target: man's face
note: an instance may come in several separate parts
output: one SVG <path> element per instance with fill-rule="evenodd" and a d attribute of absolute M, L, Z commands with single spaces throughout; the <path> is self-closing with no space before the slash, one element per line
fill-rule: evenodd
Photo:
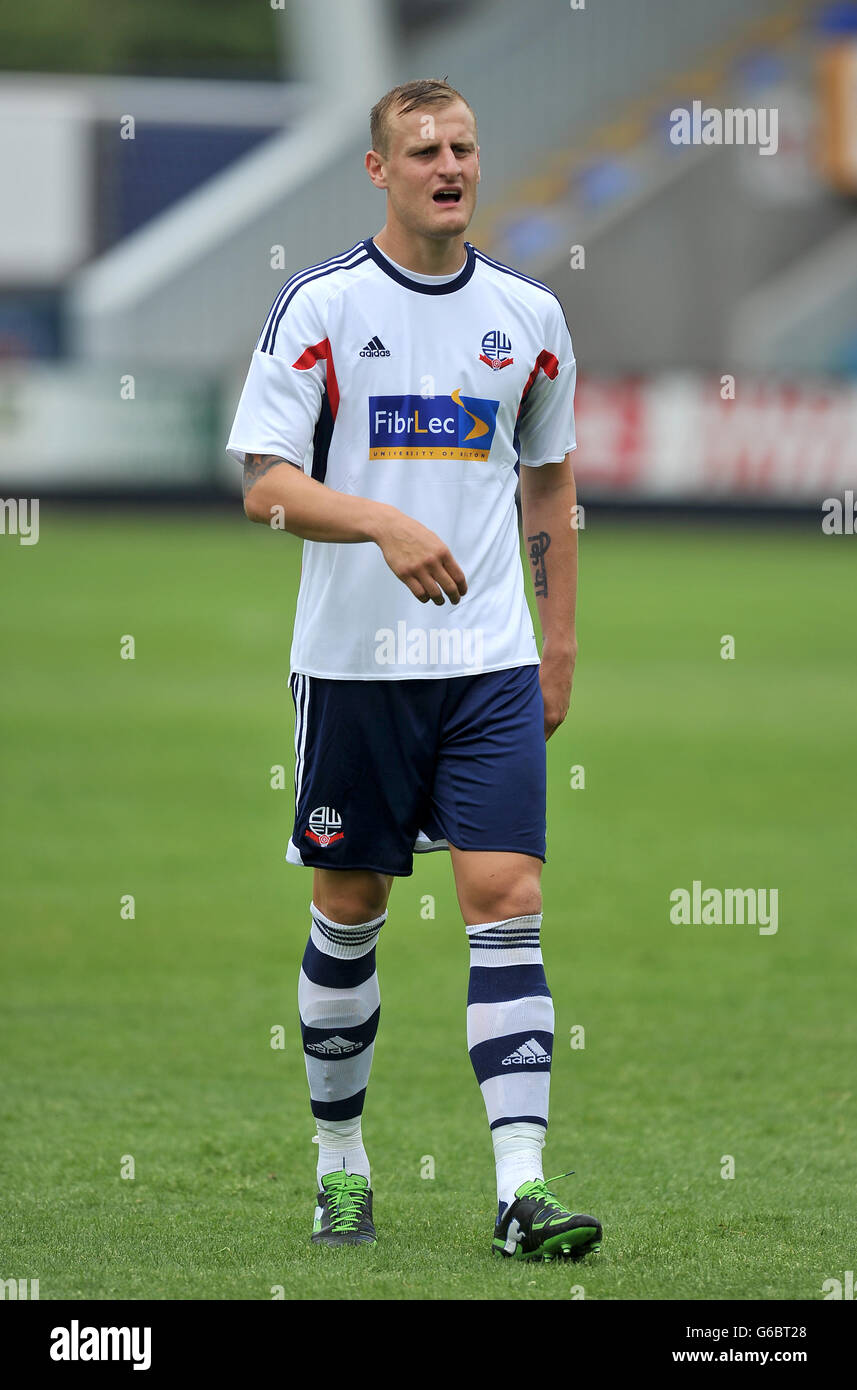
<path fill-rule="evenodd" d="M 475 209 L 479 176 L 479 156 L 473 115 L 461 101 L 405 114 L 391 114 L 389 121 L 389 149 L 387 157 L 367 155 L 367 165 L 376 186 L 387 189 L 392 210 L 403 227 L 422 236 L 447 238 L 462 234 L 470 223 Z"/>

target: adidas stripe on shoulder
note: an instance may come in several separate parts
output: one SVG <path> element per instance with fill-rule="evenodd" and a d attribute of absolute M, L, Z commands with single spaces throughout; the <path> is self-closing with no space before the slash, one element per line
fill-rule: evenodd
<path fill-rule="evenodd" d="M 477 261 L 481 261 L 485 265 L 510 277 L 544 292 L 559 308 L 570 336 L 570 331 L 564 309 L 561 302 L 556 294 L 549 286 L 533 277 L 528 276 L 474 248 Z"/>
<path fill-rule="evenodd" d="M 269 312 L 257 344 L 259 350 L 273 355 L 278 329 L 283 317 L 296 294 L 305 286 L 340 272 L 352 269 L 364 263 L 369 257 L 361 242 L 349 250 L 318 264 L 295 273 L 280 290 Z"/>

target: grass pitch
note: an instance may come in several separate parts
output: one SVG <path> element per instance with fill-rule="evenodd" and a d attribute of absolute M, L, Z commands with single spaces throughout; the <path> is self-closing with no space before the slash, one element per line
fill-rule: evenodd
<path fill-rule="evenodd" d="M 308 928 L 311 874 L 283 863 L 292 814 L 292 707 L 285 680 L 301 545 L 235 516 L 143 514 L 94 517 L 43 507 L 38 546 L 0 539 L 3 580 L 2 1169 L 1 1278 L 39 1278 L 41 1298 L 269 1299 L 281 1287 L 287 1299 L 566 1299 L 580 1285 L 587 1299 L 820 1299 L 822 1282 L 853 1267 L 855 1070 L 854 794 L 857 597 L 852 539 L 807 532 L 618 525 L 591 512 L 582 541 L 579 667 L 570 719 L 550 742 L 544 951 L 558 1017 L 546 1173 L 577 1171 L 556 1190 L 575 1209 L 598 1213 L 606 1228 L 602 1254 L 575 1266 L 533 1266 L 492 1259 L 493 1163 L 484 1112 L 465 1048 L 467 950 L 446 855 L 425 856 L 394 889 L 379 949 L 382 1019 L 364 1123 L 376 1197 L 377 1247 L 334 1251 L 309 1246 L 316 1158 L 297 1026 L 296 975 Z M 702 886 L 779 889 L 779 930 L 671 924 L 669 892 Z M 270 788 L 272 765 L 284 764 L 286 791 Z M 721 660 L 721 637 L 735 636 L 735 660 Z M 420 917 L 423 895 L 436 897 L 435 920 Z M 134 636 L 135 660 L 120 660 L 122 637 Z M 585 788 L 571 789 L 571 766 L 584 766 Z M 133 920 L 119 914 L 126 894 L 136 900 Z M 571 1048 L 572 1028 L 584 1027 L 585 1048 Z M 269 1045 L 277 1024 L 285 1028 L 285 1048 Z"/>

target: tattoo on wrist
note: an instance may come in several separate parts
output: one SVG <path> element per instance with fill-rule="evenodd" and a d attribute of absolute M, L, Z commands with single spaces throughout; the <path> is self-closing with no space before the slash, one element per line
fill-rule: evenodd
<path fill-rule="evenodd" d="M 257 455 L 251 454 L 245 456 L 243 476 L 243 493 L 245 497 L 256 482 L 276 465 L 284 461 L 279 455 Z"/>
<path fill-rule="evenodd" d="M 548 582 L 546 564 L 546 553 L 551 543 L 550 535 L 546 531 L 541 532 L 528 537 L 530 559 L 533 569 L 534 590 L 537 597 L 547 598 L 548 594 Z"/>

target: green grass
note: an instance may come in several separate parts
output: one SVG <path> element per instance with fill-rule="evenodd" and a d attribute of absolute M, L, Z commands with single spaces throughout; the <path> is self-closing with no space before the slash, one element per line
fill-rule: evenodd
<path fill-rule="evenodd" d="M 579 669 L 572 715 L 549 745 L 549 861 L 545 870 L 545 957 L 558 1017 L 546 1172 L 577 1171 L 557 1191 L 605 1222 L 603 1253 L 571 1268 L 493 1261 L 489 1249 L 495 1197 L 489 1135 L 465 1045 L 467 951 L 446 856 L 426 856 L 395 886 L 379 951 L 382 1021 L 365 1119 L 380 1241 L 373 1249 L 310 1248 L 315 1153 L 296 1018 L 296 975 L 308 928 L 311 876 L 282 861 L 291 822 L 292 715 L 286 680 L 300 545 L 233 517 L 105 516 L 90 519 L 45 507 L 36 548 L 0 538 L 3 591 L 2 1135 L 0 1277 L 39 1278 L 41 1298 L 267 1299 L 278 1284 L 287 1298 L 564 1299 L 581 1283 L 588 1299 L 820 1299 L 822 1280 L 854 1267 L 855 1008 L 854 801 L 857 595 L 851 541 L 812 533 L 619 526 L 593 516 L 583 538 Z M 668 893 L 697 879 L 707 887 L 778 887 L 780 928 L 671 926 Z M 285 764 L 288 791 L 270 789 L 270 767 Z M 569 789 L 570 765 L 585 765 L 586 790 Z M 735 635 L 737 659 L 720 660 L 720 637 Z M 135 636 L 136 660 L 119 660 L 122 635 Z M 120 895 L 135 894 L 135 920 L 120 918 Z M 423 894 L 436 895 L 436 920 L 420 918 Z M 585 1026 L 585 1050 L 569 1047 L 571 1026 Z M 286 1026 L 285 1050 L 268 1045 L 276 1024 Z M 434 1156 L 436 1178 L 420 1179 L 422 1156 Z M 135 1158 L 135 1180 L 119 1177 L 124 1154 Z M 735 1179 L 721 1178 L 721 1156 L 735 1157 Z"/>

